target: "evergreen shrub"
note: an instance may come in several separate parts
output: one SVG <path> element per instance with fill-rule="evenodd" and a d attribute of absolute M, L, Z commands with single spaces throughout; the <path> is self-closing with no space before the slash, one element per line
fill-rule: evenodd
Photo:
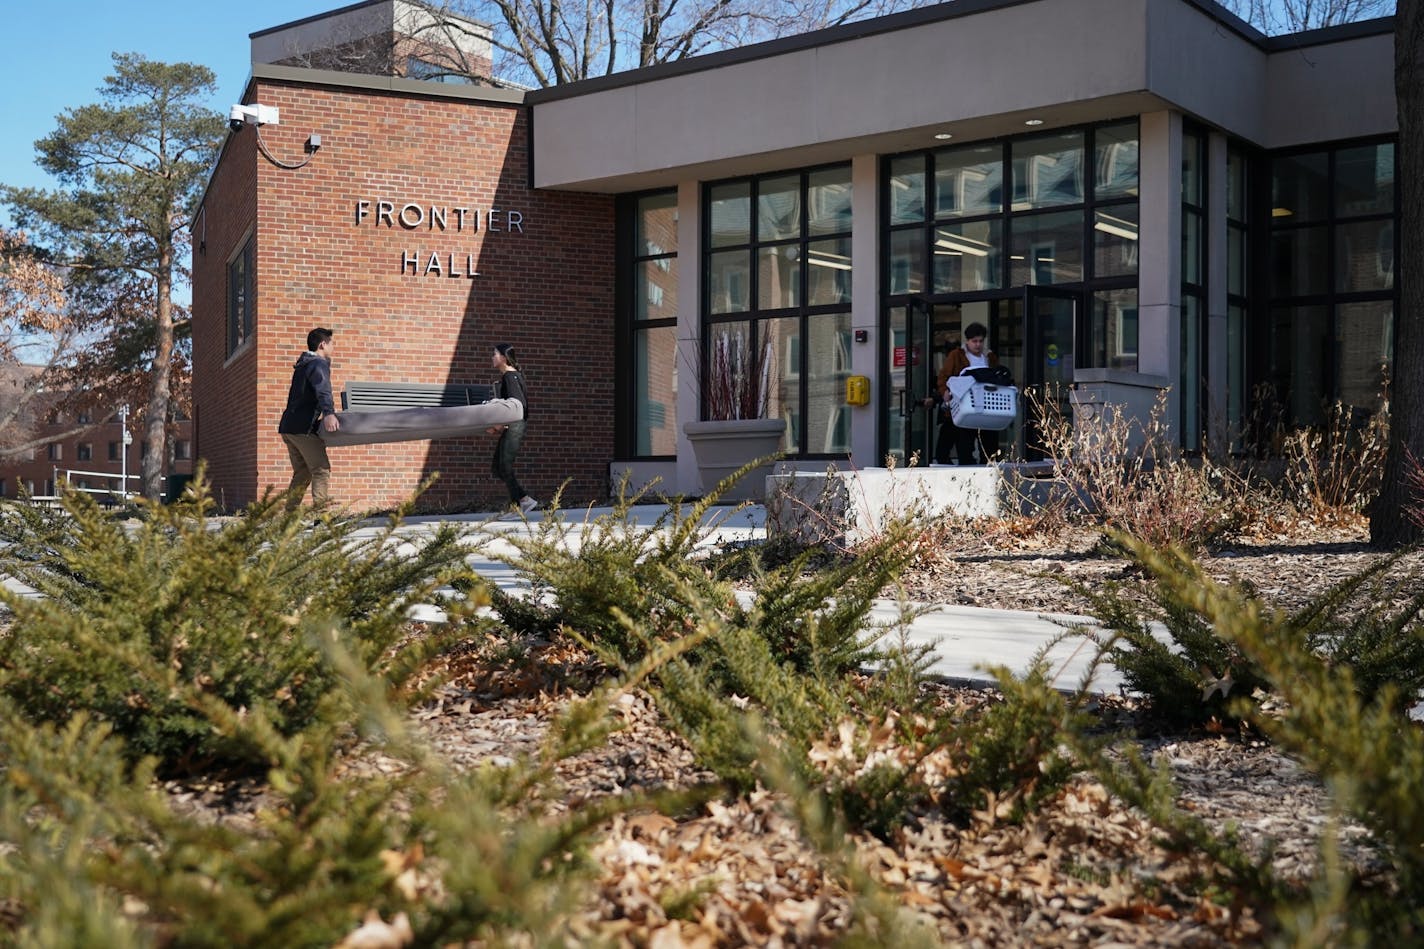
<path fill-rule="evenodd" d="M 470 573 L 464 559 L 471 549 L 453 528 L 442 525 L 413 544 L 397 543 L 398 514 L 368 539 L 355 536 L 356 522 L 336 517 L 312 523 L 309 509 L 286 510 L 281 498 L 268 497 L 225 524 L 209 519 L 210 501 L 201 474 L 178 504 L 148 507 L 148 517 L 133 525 L 111 519 L 83 494 L 67 493 L 62 514 L 11 504 L 0 506 L 0 569 L 40 592 L 34 599 L 0 589 L 0 601 L 14 613 L 9 634 L 0 639 L 0 693 L 31 721 L 63 724 L 82 711 L 112 728 L 133 757 L 155 755 L 165 773 L 225 764 L 264 764 L 261 754 L 214 730 L 200 708 L 213 699 L 242 714 L 262 712 L 281 735 L 295 735 L 318 718 L 321 704 L 334 694 L 335 674 L 323 657 L 321 638 L 338 638 L 366 669 L 384 676 L 394 697 L 413 684 L 429 656 L 458 633 L 462 612 L 458 601 L 447 602 L 456 619 L 444 632 L 412 637 L 408 614 L 416 604 L 447 601 L 440 588 Z"/>

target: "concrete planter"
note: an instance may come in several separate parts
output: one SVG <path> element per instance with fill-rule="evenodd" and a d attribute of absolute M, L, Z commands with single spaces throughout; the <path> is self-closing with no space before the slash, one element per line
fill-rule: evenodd
<path fill-rule="evenodd" d="M 747 464 L 759 458 L 768 457 L 766 464 L 751 470 L 721 496 L 728 501 L 761 500 L 765 497 L 765 479 L 770 473 L 774 459 L 768 458 L 780 452 L 786 426 L 785 419 L 742 419 L 717 421 L 691 421 L 684 423 L 683 430 L 690 443 L 698 465 L 703 493 L 709 492 L 720 482 Z"/>

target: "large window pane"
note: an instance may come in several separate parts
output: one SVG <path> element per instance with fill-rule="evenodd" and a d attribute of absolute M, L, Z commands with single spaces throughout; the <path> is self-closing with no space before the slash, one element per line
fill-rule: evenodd
<path fill-rule="evenodd" d="M 756 237 L 758 241 L 774 241 L 800 237 L 801 227 L 801 199 L 799 174 L 763 179 L 760 183 L 758 191 L 758 229 Z"/>
<path fill-rule="evenodd" d="M 799 244 L 762 246 L 758 251 L 758 309 L 779 309 L 798 305 L 800 300 L 800 288 L 801 266 Z"/>
<path fill-rule="evenodd" d="M 1196 133 L 1184 130 L 1182 142 L 1182 199 L 1183 203 L 1199 207 L 1203 206 L 1203 162 L 1202 147 L 1203 139 Z"/>
<path fill-rule="evenodd" d="M 1287 412 L 1287 423 L 1294 425 L 1316 425 L 1322 422 L 1328 383 L 1325 367 L 1331 341 L 1329 330 L 1329 308 L 1325 306 L 1303 306 L 1299 307 L 1276 307 L 1271 310 L 1269 379 L 1275 391 L 1276 397 Z"/>
<path fill-rule="evenodd" d="M 1093 296 L 1088 338 L 1089 356 L 1085 364 L 1095 368 L 1108 368 L 1134 371 L 1138 370 L 1139 346 L 1138 294 L 1136 288 L 1097 292 Z"/>
<path fill-rule="evenodd" d="M 633 316 L 635 321 L 669 319 L 677 317 L 677 289 L 678 271 L 674 258 L 652 260 L 635 263 L 635 308 Z"/>
<path fill-rule="evenodd" d="M 1002 176 L 1003 172 L 1002 149 L 997 147 L 978 146 L 973 148 L 946 150 L 935 154 L 935 214 L 937 218 L 971 216 L 1001 212 L 1003 202 Z"/>
<path fill-rule="evenodd" d="M 920 292 L 924 287 L 923 241 L 925 232 L 921 227 L 892 232 L 890 236 L 889 261 L 889 293 L 894 294 Z"/>
<path fill-rule="evenodd" d="M 1202 214 L 1184 208 L 1182 227 L 1182 245 L 1181 278 L 1184 283 L 1200 285 L 1202 281 Z"/>
<path fill-rule="evenodd" d="M 1342 225 L 1336 228 L 1336 256 L 1337 260 L 1335 288 L 1337 292 L 1359 292 L 1391 289 L 1394 284 L 1394 232 L 1392 220 L 1376 220 Z"/>
<path fill-rule="evenodd" d="M 800 432 L 803 416 L 800 395 L 800 385 L 802 373 L 801 320 L 798 316 L 758 321 L 758 330 L 763 340 L 770 340 L 773 367 L 772 394 L 767 414 L 769 418 L 783 418 L 788 423 L 782 445 L 783 450 L 792 453 L 800 453 Z"/>
<path fill-rule="evenodd" d="M 676 326 L 637 329 L 634 334 L 634 433 L 635 451 L 638 456 L 672 455 L 676 453 L 677 429 L 676 406 Z"/>
<path fill-rule="evenodd" d="M 852 228 L 852 196 L 851 171 L 849 166 L 840 166 L 810 173 L 808 177 L 807 210 L 809 235 L 813 236 L 849 232 Z"/>
<path fill-rule="evenodd" d="M 938 227 L 934 230 L 935 242 L 932 252 L 935 292 L 957 292 L 998 288 L 1001 282 L 1003 245 L 1001 219 Z"/>
<path fill-rule="evenodd" d="M 1227 233 L 1227 290 L 1229 294 L 1244 296 L 1246 292 L 1246 276 L 1248 271 L 1246 230 L 1235 226 L 1228 226 Z"/>
<path fill-rule="evenodd" d="M 808 243 L 807 260 L 808 304 L 814 306 L 850 303 L 852 290 L 851 243 L 849 237 Z"/>
<path fill-rule="evenodd" d="M 1226 348 L 1227 370 L 1227 421 L 1233 451 L 1241 447 L 1241 438 L 1245 421 L 1244 417 L 1246 377 L 1246 312 L 1244 307 L 1231 303 L 1227 309 Z"/>
<path fill-rule="evenodd" d="M 639 198 L 636 217 L 635 255 L 640 257 L 674 253 L 677 248 L 677 192 L 666 192 Z"/>
<path fill-rule="evenodd" d="M 1272 164 L 1272 218 L 1277 221 L 1301 222 L 1322 219 L 1329 214 L 1328 168 L 1327 154 L 1323 152 L 1277 158 Z"/>
<path fill-rule="evenodd" d="M 850 373 L 851 320 L 849 312 L 811 316 L 807 318 L 807 340 L 805 345 L 806 403 L 802 416 L 806 421 L 806 451 L 810 453 L 840 453 L 849 451 L 849 409 L 845 403 L 845 379 Z"/>
<path fill-rule="evenodd" d="M 1243 153 L 1233 149 L 1228 152 L 1227 167 L 1227 194 L 1226 207 L 1228 219 L 1246 224 L 1248 218 L 1247 192 L 1248 180 L 1248 163 Z"/>
<path fill-rule="evenodd" d="M 710 254 L 708 260 L 708 312 L 715 314 L 749 311 L 750 306 L 750 250 L 737 250 Z"/>
<path fill-rule="evenodd" d="M 1094 278 L 1134 275 L 1138 270 L 1139 228 L 1139 216 L 1138 205 L 1134 204 L 1116 205 L 1094 211 Z"/>
<path fill-rule="evenodd" d="M 1382 144 L 1342 149 L 1336 153 L 1335 186 L 1336 205 L 1335 214 L 1339 216 L 1391 213 L 1394 208 L 1394 146 L 1391 142 Z"/>
<path fill-rule="evenodd" d="M 751 185 L 749 180 L 712 186 L 709 195 L 710 240 L 712 247 L 718 247 L 751 243 L 750 199 Z"/>
<path fill-rule="evenodd" d="M 1083 214 L 1080 210 L 1045 214 L 1016 216 L 1012 221 L 1011 266 L 1011 286 L 1080 282 L 1083 276 Z"/>
<path fill-rule="evenodd" d="M 1381 408 L 1385 380 L 1390 369 L 1393 346 L 1393 304 L 1387 300 L 1340 305 L 1337 310 L 1336 331 L 1336 389 L 1339 399 L 1346 404 L 1373 411 Z"/>
<path fill-rule="evenodd" d="M 1182 298 L 1181 323 L 1181 375 L 1180 380 L 1182 431 L 1182 446 L 1188 450 L 1201 449 L 1202 394 L 1206 386 L 1202 357 L 1205 330 L 1202 299 L 1194 294 L 1184 294 Z"/>
<path fill-rule="evenodd" d="M 889 191 L 890 221 L 891 225 L 921 222 L 925 219 L 925 182 L 925 157 L 921 155 L 892 159 L 890 167 Z"/>
<path fill-rule="evenodd" d="M 1095 152 L 1094 187 L 1097 200 L 1119 197 L 1137 196 L 1139 192 L 1139 147 L 1137 122 L 1132 122 L 1097 129 L 1094 134 Z"/>
<path fill-rule="evenodd" d="M 1082 132 L 1073 132 L 1016 142 L 1012 145 L 1013 191 L 1013 210 L 1023 210 L 1078 203 L 1084 201 L 1083 166 L 1084 141 Z"/>
<path fill-rule="evenodd" d="M 1277 231 L 1272 235 L 1271 254 L 1272 294 L 1277 297 L 1316 295 L 1326 293 L 1329 286 L 1328 229 L 1324 226 Z"/>

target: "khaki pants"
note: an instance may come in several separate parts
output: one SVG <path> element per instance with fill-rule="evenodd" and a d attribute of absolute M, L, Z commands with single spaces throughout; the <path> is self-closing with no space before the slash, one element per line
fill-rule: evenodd
<path fill-rule="evenodd" d="M 329 483 L 331 468 L 324 441 L 317 435 L 283 434 L 282 437 L 287 446 L 293 471 L 289 491 L 293 493 L 288 505 L 294 507 L 300 504 L 302 492 L 310 483 L 314 505 L 319 508 L 326 506 L 329 500 Z"/>

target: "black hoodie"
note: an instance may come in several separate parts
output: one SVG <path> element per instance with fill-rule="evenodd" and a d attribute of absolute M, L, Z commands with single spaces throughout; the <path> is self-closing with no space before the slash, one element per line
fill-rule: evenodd
<path fill-rule="evenodd" d="M 335 412 L 330 381 L 329 360 L 311 351 L 304 351 L 295 364 L 286 407 L 279 423 L 278 432 L 286 434 L 316 434 L 320 417 Z"/>

